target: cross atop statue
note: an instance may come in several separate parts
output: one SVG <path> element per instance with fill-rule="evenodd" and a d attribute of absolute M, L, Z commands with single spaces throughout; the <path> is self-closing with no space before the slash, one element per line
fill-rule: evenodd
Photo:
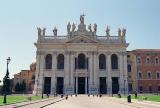
<path fill-rule="evenodd" d="M 86 15 L 82 14 L 84 15 L 80 15 L 80 23 L 83 24 L 84 24 L 84 16 Z"/>

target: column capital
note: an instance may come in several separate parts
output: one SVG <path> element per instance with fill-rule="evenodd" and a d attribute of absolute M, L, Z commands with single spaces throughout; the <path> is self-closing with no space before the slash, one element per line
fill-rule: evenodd
<path fill-rule="evenodd" d="M 45 51 L 37 51 L 36 54 L 39 55 L 44 55 L 45 53 Z"/>
<path fill-rule="evenodd" d="M 127 55 L 127 52 L 118 52 L 119 55 Z"/>

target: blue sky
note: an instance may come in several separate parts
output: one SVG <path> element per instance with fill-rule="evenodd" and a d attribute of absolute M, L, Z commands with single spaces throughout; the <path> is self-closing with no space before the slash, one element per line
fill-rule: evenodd
<path fill-rule="evenodd" d="M 69 20 L 72 24 L 74 21 L 77 25 L 79 22 L 79 16 L 84 13 L 86 15 L 85 22 L 87 25 L 97 23 L 98 27 L 97 35 L 105 35 L 106 26 L 109 25 L 111 29 L 111 35 L 117 35 L 117 29 L 120 27 L 125 27 L 127 30 L 127 34 L 126 38 L 128 43 L 130 43 L 128 50 L 143 48 L 159 48 L 160 34 L 160 0 L 2 0 L 0 2 L 0 47 L 1 50 L 0 55 L 0 79 L 1 81 L 6 72 L 6 59 L 9 55 L 12 59 L 9 66 L 10 72 L 10 77 L 13 77 L 13 74 L 17 73 L 24 69 L 28 69 L 31 62 L 35 59 L 36 55 L 36 49 L 33 44 L 37 39 L 37 32 L 36 27 L 40 26 L 41 27 L 46 27 L 47 29 L 46 34 L 52 35 L 52 30 L 54 26 L 58 26 L 58 35 L 66 35 L 66 26 Z"/>

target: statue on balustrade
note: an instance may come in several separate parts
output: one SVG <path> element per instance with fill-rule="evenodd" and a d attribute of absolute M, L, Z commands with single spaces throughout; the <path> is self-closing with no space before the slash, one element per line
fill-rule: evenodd
<path fill-rule="evenodd" d="M 45 34 L 46 28 L 43 28 L 43 36 L 45 36 Z"/>
<path fill-rule="evenodd" d="M 122 36 L 125 36 L 126 34 L 126 29 L 124 27 L 122 30 Z"/>
<path fill-rule="evenodd" d="M 110 28 L 111 27 L 107 26 L 106 33 L 107 36 L 110 36 Z"/>
<path fill-rule="evenodd" d="M 97 24 L 95 23 L 93 27 L 95 34 L 97 31 Z"/>
<path fill-rule="evenodd" d="M 76 28 L 75 24 L 73 22 L 72 27 L 72 32 L 74 32 Z"/>
<path fill-rule="evenodd" d="M 68 35 L 70 32 L 71 26 L 70 22 L 68 22 L 67 29 Z"/>
<path fill-rule="evenodd" d="M 88 27 L 89 31 L 92 32 L 91 23 Z"/>
<path fill-rule="evenodd" d="M 80 15 L 80 23 L 83 24 L 84 24 L 84 16 L 86 15 L 82 14 L 84 15 Z"/>
<path fill-rule="evenodd" d="M 54 36 L 57 36 L 57 31 L 58 31 L 56 27 L 54 27 L 53 32 Z"/>
<path fill-rule="evenodd" d="M 38 32 L 38 36 L 42 35 L 41 34 L 41 30 L 42 31 L 40 27 L 37 27 Z"/>
<path fill-rule="evenodd" d="M 122 29 L 118 28 L 118 36 L 121 36 L 121 30 Z"/>

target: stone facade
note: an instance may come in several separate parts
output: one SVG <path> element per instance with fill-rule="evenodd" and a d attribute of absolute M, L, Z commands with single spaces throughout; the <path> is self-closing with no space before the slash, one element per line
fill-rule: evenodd
<path fill-rule="evenodd" d="M 35 77 L 36 77 L 33 94 L 40 94 L 43 92 L 52 94 L 57 93 L 62 94 L 60 93 L 67 94 L 87 94 L 108 93 L 106 94 L 118 93 L 118 91 L 121 93 L 128 93 L 128 82 L 127 77 L 128 79 L 127 68 L 127 55 L 126 48 L 130 45 L 126 42 L 125 37 L 126 29 L 118 29 L 118 36 L 111 36 L 109 32 L 111 30 L 107 26 L 106 35 L 102 36 L 99 36 L 96 34 L 97 30 L 97 24 L 94 24 L 93 29 L 90 24 L 87 31 L 84 21 L 84 15 L 80 15 L 80 23 L 77 29 L 73 22 L 73 26 L 68 22 L 67 29 L 68 34 L 65 36 L 58 35 L 56 26 L 53 31 L 54 36 L 49 36 L 45 34 L 45 29 L 38 28 L 38 39 L 35 45 L 37 49 L 36 60 L 36 72 Z"/>

